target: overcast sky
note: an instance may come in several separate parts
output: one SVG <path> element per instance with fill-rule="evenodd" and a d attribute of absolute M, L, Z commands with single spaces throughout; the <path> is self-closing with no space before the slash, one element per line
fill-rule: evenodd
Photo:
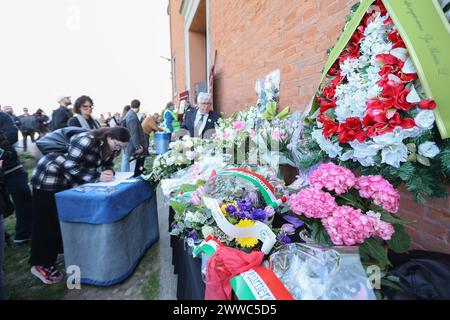
<path fill-rule="evenodd" d="M 38 106 L 49 112 L 58 106 L 56 100 L 59 95 L 71 95 L 73 103 L 78 96 L 85 94 L 94 98 L 94 116 L 101 113 L 119 111 L 134 98 L 141 100 L 143 112 L 159 112 L 171 97 L 170 62 L 159 56 L 170 57 L 170 44 L 169 21 L 167 13 L 168 0 L 0 0 L 0 105 L 12 105 L 17 115 L 21 115 L 23 107 L 29 107 L 33 113 Z"/>

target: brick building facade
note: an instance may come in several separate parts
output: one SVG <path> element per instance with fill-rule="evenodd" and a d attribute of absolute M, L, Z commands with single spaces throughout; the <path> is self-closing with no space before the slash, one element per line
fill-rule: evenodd
<path fill-rule="evenodd" d="M 169 0 L 168 13 L 170 17 L 173 89 L 173 102 L 178 105 L 180 93 L 189 90 L 192 101 L 196 92 L 208 90 L 211 66 L 215 65 L 214 82 L 214 108 L 228 115 L 256 103 L 255 82 L 277 68 L 281 70 L 280 101 L 281 106 L 289 106 L 293 109 L 304 110 L 316 91 L 327 55 L 327 49 L 333 46 L 340 35 L 345 22 L 344 20 L 355 0 L 178 0 Z M 426 205 L 420 206 L 413 201 L 411 195 L 403 191 L 399 216 L 418 222 L 406 228 L 413 239 L 413 248 L 450 253 L 450 199 L 429 199 Z"/>

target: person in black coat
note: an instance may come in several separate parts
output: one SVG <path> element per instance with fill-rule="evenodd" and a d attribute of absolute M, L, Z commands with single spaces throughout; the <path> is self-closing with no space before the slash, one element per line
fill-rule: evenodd
<path fill-rule="evenodd" d="M 28 183 L 28 178 L 27 173 L 24 169 L 15 150 L 11 145 L 17 142 L 18 129 L 13 123 L 11 119 L 7 114 L 0 112 L 0 148 L 2 149 L 5 157 L 3 162 L 4 182 L 7 190 L 11 195 L 14 203 L 16 216 L 15 243 L 21 243 L 29 241 L 31 236 L 31 217 L 32 213 L 31 208 L 31 192 Z"/>
<path fill-rule="evenodd" d="M 34 126 L 34 130 L 38 132 L 38 139 L 39 139 L 49 132 L 47 127 L 49 120 L 48 115 L 47 117 L 42 109 L 38 109 L 34 115 L 33 114 L 34 119 L 33 126 Z"/>
<path fill-rule="evenodd" d="M 212 99 L 210 94 L 204 93 L 200 93 L 197 98 L 198 104 L 198 108 L 194 108 L 188 109 L 185 113 L 184 120 L 181 128 L 188 130 L 191 137 L 210 138 L 215 130 L 215 125 L 221 116 L 217 113 L 212 110 Z"/>
<path fill-rule="evenodd" d="M 57 101 L 60 105 L 60 107 L 59 108 L 54 110 L 52 114 L 52 130 L 56 130 L 67 127 L 68 125 L 68 120 L 72 117 L 72 113 L 68 108 L 72 103 L 70 99 L 70 97 L 59 97 L 61 98 Z"/>

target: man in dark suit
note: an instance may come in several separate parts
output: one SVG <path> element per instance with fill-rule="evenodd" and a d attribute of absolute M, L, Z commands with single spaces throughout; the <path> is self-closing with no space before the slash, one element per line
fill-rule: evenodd
<path fill-rule="evenodd" d="M 210 138 L 215 129 L 215 125 L 221 116 L 217 113 L 212 110 L 212 99 L 210 94 L 201 92 L 197 98 L 198 108 L 194 108 L 188 109 L 185 113 L 184 122 L 183 120 L 182 128 L 188 130 L 191 137 Z"/>
<path fill-rule="evenodd" d="M 145 162 L 145 158 L 148 154 L 148 144 L 141 124 L 139 120 L 137 115 L 140 109 L 140 101 L 136 99 L 131 102 L 131 109 L 127 113 L 124 118 L 122 123 L 130 132 L 130 141 L 127 145 L 122 154 L 121 171 L 126 172 L 132 171 L 137 172 L 136 167 L 139 171 Z M 130 159 L 134 157 L 136 159 L 130 162 Z"/>
<path fill-rule="evenodd" d="M 52 130 L 56 130 L 67 127 L 67 123 L 69 119 L 73 116 L 71 111 L 68 108 L 72 103 L 69 96 L 62 96 L 58 98 L 58 102 L 60 106 L 59 108 L 54 110 L 52 114 Z"/>

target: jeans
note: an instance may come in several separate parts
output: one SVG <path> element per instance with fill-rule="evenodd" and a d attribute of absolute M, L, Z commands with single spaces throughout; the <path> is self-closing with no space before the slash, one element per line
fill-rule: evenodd
<path fill-rule="evenodd" d="M 16 221 L 15 240 L 31 239 L 32 210 L 32 201 L 31 192 L 28 183 L 28 178 L 27 173 L 22 167 L 14 172 L 10 173 L 5 176 L 5 184 L 6 188 L 11 195 L 15 207 Z"/>
<path fill-rule="evenodd" d="M 5 242 L 4 244 L 5 237 L 3 221 L 3 216 L 0 212 L 0 300 L 2 300 L 6 297 L 4 295 L 3 276 L 3 260 L 4 248 Z"/>
<path fill-rule="evenodd" d="M 121 166 L 121 172 L 135 172 L 136 160 L 134 160 L 130 162 L 130 155 L 124 152 L 122 153 Z"/>

